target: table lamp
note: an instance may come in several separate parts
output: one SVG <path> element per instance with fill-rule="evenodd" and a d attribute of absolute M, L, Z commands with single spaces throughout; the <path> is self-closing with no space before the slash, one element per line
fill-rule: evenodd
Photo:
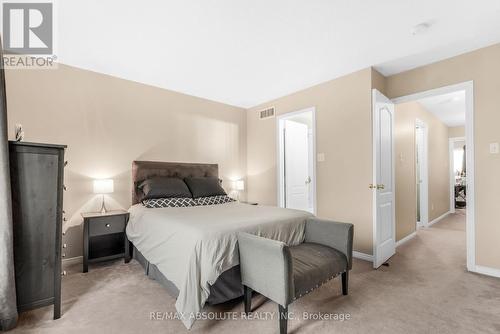
<path fill-rule="evenodd" d="M 237 199 L 239 202 L 239 198 L 240 192 L 244 190 L 245 188 L 244 180 L 240 179 L 233 182 L 233 188 L 237 193 Z"/>
<path fill-rule="evenodd" d="M 112 179 L 97 179 L 93 181 L 93 192 L 96 194 L 101 194 L 102 196 L 102 205 L 100 211 L 100 212 L 104 214 L 108 211 L 105 206 L 105 200 L 104 195 L 106 194 L 113 193 L 114 189 L 114 183 Z"/>

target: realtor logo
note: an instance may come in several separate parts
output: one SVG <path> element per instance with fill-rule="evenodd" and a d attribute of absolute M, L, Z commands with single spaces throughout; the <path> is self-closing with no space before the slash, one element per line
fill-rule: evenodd
<path fill-rule="evenodd" d="M 51 55 L 53 52 L 53 2 L 23 3 L 10 2 L 8 3 L 3 3 L 3 44 L 5 54 L 44 55 Z"/>

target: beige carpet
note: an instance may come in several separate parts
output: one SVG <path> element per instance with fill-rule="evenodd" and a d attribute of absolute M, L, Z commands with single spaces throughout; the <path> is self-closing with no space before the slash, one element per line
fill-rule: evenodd
<path fill-rule="evenodd" d="M 396 255 L 390 260 L 390 266 L 374 270 L 368 262 L 356 260 L 351 276 L 349 296 L 341 296 L 339 280 L 334 280 L 291 305 L 289 310 L 297 317 L 289 323 L 289 333 L 500 333 L 500 279 L 467 273 L 465 269 L 465 249 L 464 216 L 462 212 L 446 218 L 429 229 L 419 230 L 416 237 L 399 248 Z M 88 274 L 79 273 L 80 267 L 76 265 L 63 280 L 63 317 L 53 322 L 51 306 L 25 313 L 20 317 L 19 326 L 11 333 L 188 333 L 179 320 L 150 320 L 150 312 L 174 312 L 174 300 L 155 282 L 145 276 L 139 264 L 134 261 L 128 265 L 119 261 L 111 263 L 91 266 Z M 191 332 L 196 333 L 278 333 L 278 320 L 249 320 L 238 317 L 243 308 L 240 301 L 209 309 L 218 312 L 219 317 L 228 316 L 232 312 L 237 312 L 237 320 L 203 320 L 196 323 Z M 258 296 L 254 300 L 256 314 L 263 318 L 277 311 L 277 305 Z M 350 320 L 304 320 L 301 313 L 305 311 L 318 314 L 349 314 Z"/>

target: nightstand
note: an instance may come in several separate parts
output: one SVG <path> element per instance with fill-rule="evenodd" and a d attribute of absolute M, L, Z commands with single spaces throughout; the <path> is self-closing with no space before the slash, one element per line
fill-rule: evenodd
<path fill-rule="evenodd" d="M 129 213 L 125 211 L 122 210 L 118 211 L 110 211 L 106 213 L 83 213 L 82 216 L 84 220 L 84 226 L 83 247 L 84 251 L 83 258 L 83 273 L 88 272 L 88 264 L 91 263 L 105 261 L 123 257 L 127 264 L 130 260 L 129 242 L 126 236 L 125 230 L 129 217 Z"/>

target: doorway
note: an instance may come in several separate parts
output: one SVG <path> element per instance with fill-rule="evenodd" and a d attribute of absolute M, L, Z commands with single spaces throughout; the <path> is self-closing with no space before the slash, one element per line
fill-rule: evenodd
<path fill-rule="evenodd" d="M 467 188 L 466 190 L 467 180 L 466 143 L 465 137 L 453 137 L 449 139 L 450 175 L 450 212 L 455 213 L 457 209 L 465 210 L 467 206 Z"/>
<path fill-rule="evenodd" d="M 286 114 L 277 117 L 277 140 L 278 146 L 277 150 L 279 155 L 278 164 L 278 202 L 280 207 L 309 211 L 314 214 L 316 213 L 316 163 L 315 158 L 316 154 L 315 119 L 315 108 L 310 108 Z"/>
<path fill-rule="evenodd" d="M 459 188 L 466 197 L 467 210 L 460 210 L 465 217 L 466 263 L 468 271 L 476 271 L 475 257 L 474 198 L 474 136 L 473 131 L 474 127 L 473 82 L 465 82 L 393 99 L 394 103 L 399 104 L 417 102 L 427 110 L 435 108 L 438 115 L 448 127 L 448 134 L 444 146 L 441 141 L 439 154 L 436 154 L 435 138 L 431 139 L 429 133 L 428 159 L 429 163 L 428 170 L 434 174 L 428 176 L 428 196 L 433 198 L 426 201 L 428 205 L 428 227 L 440 221 L 455 211 L 456 202 L 455 189 Z M 459 148 L 461 161 L 464 170 L 455 171 L 453 140 L 452 130 L 461 127 L 463 132 L 461 139 L 466 143 Z M 406 235 L 399 235 L 398 244 L 402 244 L 416 234 L 414 232 Z M 463 109 L 462 120 L 453 118 L 458 103 Z M 418 197 L 420 203 L 420 220 L 423 221 L 424 205 L 421 193 Z M 436 189 L 437 185 L 445 189 L 446 196 L 436 197 Z M 415 133 L 416 151 L 420 150 L 418 143 L 419 131 L 418 125 L 414 127 Z M 403 166 L 406 158 L 398 153 L 398 165 Z M 415 172 L 419 181 L 421 176 L 418 172 L 422 170 L 421 166 L 415 165 Z M 442 172 L 442 165 L 449 166 L 449 171 Z M 440 165 L 440 174 L 436 175 L 435 168 Z M 436 164 L 437 160 L 446 162 Z M 424 187 L 420 185 L 420 193 Z M 449 155 L 446 149 L 449 145 Z M 424 159 L 419 159 L 420 164 Z"/>

